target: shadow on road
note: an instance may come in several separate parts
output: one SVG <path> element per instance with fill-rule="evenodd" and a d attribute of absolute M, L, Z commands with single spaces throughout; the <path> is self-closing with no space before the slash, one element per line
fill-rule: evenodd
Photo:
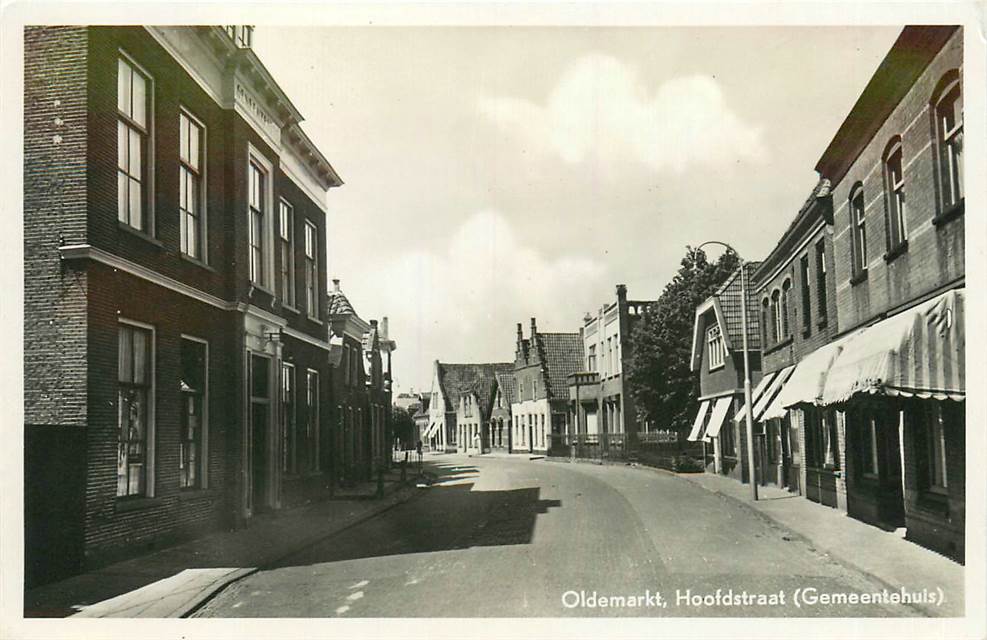
<path fill-rule="evenodd" d="M 540 487 L 493 491 L 475 491 L 473 483 L 451 483 L 467 478 L 469 467 L 448 470 L 420 499 L 402 505 L 353 529 L 341 532 L 268 568 L 280 568 L 376 557 L 466 549 L 475 547 L 530 544 L 532 540 L 537 516 L 562 505 L 560 500 L 540 500 Z"/>

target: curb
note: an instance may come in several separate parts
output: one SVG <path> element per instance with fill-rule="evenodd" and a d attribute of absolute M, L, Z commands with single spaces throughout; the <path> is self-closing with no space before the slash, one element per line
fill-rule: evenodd
<path fill-rule="evenodd" d="M 902 585 L 896 585 L 881 576 L 830 550 L 821 548 L 821 545 L 747 502 L 743 500 L 704 485 L 684 475 L 666 471 L 670 475 L 680 478 L 712 494 L 742 506 L 764 521 L 784 530 L 795 539 L 808 545 L 813 549 L 824 554 L 829 558 L 844 568 L 853 570 L 875 581 L 892 591 L 897 590 Z M 952 614 L 944 614 L 941 609 L 928 608 L 919 603 L 902 603 L 902 605 L 928 617 L 952 617 Z"/>
<path fill-rule="evenodd" d="M 292 549 L 277 556 L 259 563 L 259 566 L 232 573 L 201 591 L 184 607 L 170 617 L 185 618 L 191 616 L 229 586 L 245 578 L 268 568 L 306 548 L 365 522 L 394 508 L 409 501 L 420 493 L 412 485 L 399 488 L 391 496 L 400 496 L 401 490 L 408 489 L 406 496 L 397 498 L 387 505 L 379 509 L 373 509 L 354 520 L 337 529 L 316 534 L 294 545 Z"/>

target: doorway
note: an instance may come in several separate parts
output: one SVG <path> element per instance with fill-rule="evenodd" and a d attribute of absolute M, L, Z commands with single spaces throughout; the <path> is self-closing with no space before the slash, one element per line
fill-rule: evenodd
<path fill-rule="evenodd" d="M 250 354 L 250 400 L 249 404 L 250 434 L 250 445 L 248 454 L 250 473 L 250 493 L 248 501 L 251 512 L 255 514 L 267 509 L 271 504 L 269 476 L 270 466 L 269 436 L 270 388 L 270 373 L 271 359 L 265 356 Z"/>

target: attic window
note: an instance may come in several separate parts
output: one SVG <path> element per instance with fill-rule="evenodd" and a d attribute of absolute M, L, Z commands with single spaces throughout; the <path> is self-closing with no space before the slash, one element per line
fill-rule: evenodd
<path fill-rule="evenodd" d="M 706 337 L 708 352 L 709 369 L 712 370 L 724 365 L 725 347 L 720 327 L 717 323 L 707 329 Z"/>

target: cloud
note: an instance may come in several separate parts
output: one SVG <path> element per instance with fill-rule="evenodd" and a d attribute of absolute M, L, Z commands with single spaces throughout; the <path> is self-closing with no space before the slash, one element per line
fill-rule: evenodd
<path fill-rule="evenodd" d="M 523 236 L 499 212 L 485 209 L 470 216 L 454 231 L 444 249 L 437 251 L 411 249 L 360 275 L 365 284 L 377 283 L 373 305 L 390 318 L 391 334 L 398 340 L 399 352 L 395 354 L 395 372 L 400 388 L 428 386 L 431 361 L 513 361 L 515 324 L 522 321 L 527 333 L 528 317 L 537 316 L 540 329 L 556 331 L 577 331 L 583 313 L 600 305 L 599 291 L 606 291 L 608 268 L 595 261 L 577 256 L 547 257 L 526 242 Z"/>
<path fill-rule="evenodd" d="M 740 161 L 762 162 L 766 156 L 761 128 L 744 122 L 727 104 L 721 87 L 713 77 L 698 75 L 675 78 L 662 83 L 652 93 L 635 71 L 612 56 L 590 53 L 576 60 L 563 74 L 543 105 L 512 97 L 480 97 L 478 110 L 508 133 L 520 136 L 524 142 L 543 151 L 552 151 L 570 165 L 592 160 L 604 168 L 629 156 L 657 171 L 680 173 L 694 166 L 719 167 Z"/>

